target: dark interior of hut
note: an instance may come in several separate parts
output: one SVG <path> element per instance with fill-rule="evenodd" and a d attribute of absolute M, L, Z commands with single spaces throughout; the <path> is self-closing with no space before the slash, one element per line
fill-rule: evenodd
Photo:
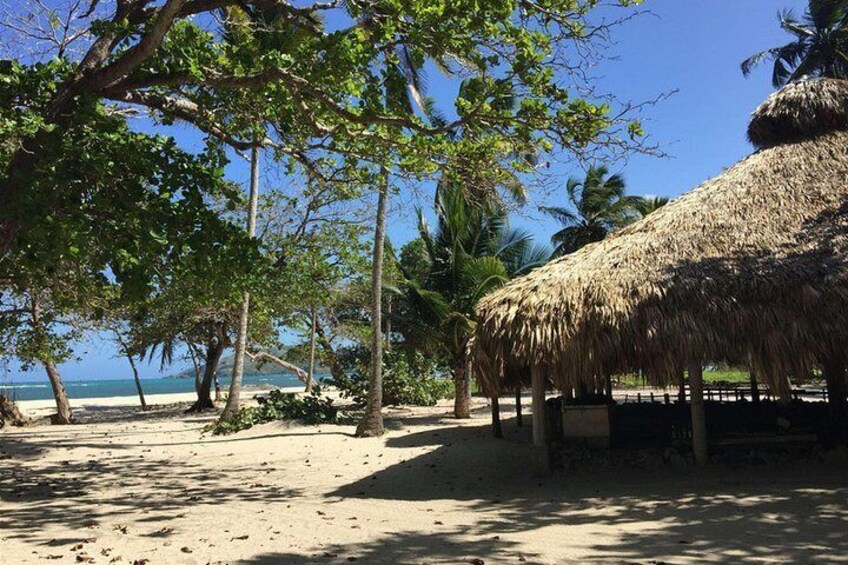
<path fill-rule="evenodd" d="M 765 397 L 752 400 L 725 392 L 722 400 L 707 400 L 705 404 L 711 461 L 728 463 L 764 464 L 775 459 L 802 459 L 822 453 L 848 440 L 848 422 L 834 414 L 829 403 L 797 394 L 788 402 Z M 563 423 L 563 406 L 598 406 L 601 399 L 555 397 L 546 400 L 547 436 L 550 440 L 555 464 L 568 464 L 565 459 L 597 458 L 601 453 L 605 457 L 627 462 L 653 457 L 667 463 L 690 463 L 692 439 L 690 404 L 670 395 L 646 395 L 618 402 L 604 398 L 609 416 L 609 442 L 601 446 L 583 438 L 566 438 Z"/>

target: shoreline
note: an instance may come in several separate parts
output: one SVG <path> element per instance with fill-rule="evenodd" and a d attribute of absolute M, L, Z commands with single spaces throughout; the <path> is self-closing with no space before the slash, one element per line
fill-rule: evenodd
<path fill-rule="evenodd" d="M 131 396 L 116 396 L 69 399 L 73 412 L 93 412 L 108 408 L 118 408 L 139 407 L 139 400 L 137 395 Z M 50 416 L 55 410 L 55 399 L 22 400 L 15 402 L 25 416 L 35 419 L 39 419 Z M 193 402 L 196 398 L 196 393 L 192 391 L 175 393 L 145 394 L 145 399 L 149 407 L 162 406 Z M 291 393 L 302 392 L 303 387 L 246 387 L 241 391 L 249 395 L 276 390 Z"/>

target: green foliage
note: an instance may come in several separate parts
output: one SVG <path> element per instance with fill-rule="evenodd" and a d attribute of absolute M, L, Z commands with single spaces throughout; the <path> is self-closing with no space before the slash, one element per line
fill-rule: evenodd
<path fill-rule="evenodd" d="M 758 53 L 747 59 L 741 65 L 742 73 L 747 77 L 755 67 L 768 60 L 773 61 L 772 80 L 773 87 L 777 88 L 806 77 L 848 78 L 848 0 L 809 0 L 809 4 L 802 18 L 798 18 L 789 10 L 785 10 L 779 14 L 780 27 L 794 38 L 790 43 Z"/>
<path fill-rule="evenodd" d="M 630 223 L 639 218 L 642 205 L 646 206 L 642 198 L 626 195 L 624 178 L 619 174 L 610 175 L 607 166 L 589 167 L 583 179 L 571 177 L 565 186 L 569 207 L 541 207 L 542 211 L 559 221 L 564 226 L 550 238 L 556 249 L 555 253 L 560 256 L 575 252 L 587 244 L 603 240 L 612 231 Z"/>
<path fill-rule="evenodd" d="M 433 406 L 440 400 L 452 397 L 452 385 L 450 381 L 437 376 L 435 362 L 417 351 L 394 350 L 384 356 L 383 379 L 383 404 L 389 406 Z M 343 376 L 331 379 L 329 383 L 340 391 L 342 397 L 352 399 L 357 405 L 364 405 L 367 398 L 370 370 L 368 352 L 361 348 L 349 351 L 345 358 L 347 363 L 351 363 Z"/>
<path fill-rule="evenodd" d="M 196 155 L 180 149 L 171 137 L 148 135 L 131 130 L 125 120 L 94 98 L 81 98 L 67 118 L 61 134 L 44 136 L 39 155 L 41 160 L 20 201 L 17 217 L 21 229 L 8 252 L 0 256 L 0 345 L 0 355 L 15 356 L 28 366 L 37 361 L 61 362 L 71 357 L 73 341 L 120 310 L 149 329 L 154 318 L 171 322 L 170 336 L 188 331 L 186 324 L 178 325 L 174 321 L 208 314 L 214 306 L 225 311 L 249 288 L 260 298 L 269 264 L 239 226 L 220 213 L 219 207 L 236 207 L 240 201 L 239 188 L 224 179 L 225 155 L 220 145 L 209 143 Z M 8 144 L 0 144 L 0 162 L 8 164 L 21 139 L 52 128 L 38 121 L 50 97 L 67 79 L 69 64 L 59 60 L 46 64 L 24 65 L 17 63 L 0 64 L 0 127 Z"/>
<path fill-rule="evenodd" d="M 258 401 L 259 405 L 255 407 L 242 407 L 234 418 L 211 425 L 209 429 L 216 435 L 224 435 L 234 433 L 262 423 L 281 420 L 298 420 L 310 425 L 338 423 L 339 412 L 332 399 L 323 396 L 319 388 L 315 387 L 310 395 L 300 395 L 292 393 L 287 393 L 276 390 L 270 392 L 267 398 L 260 397 Z"/>
<path fill-rule="evenodd" d="M 513 277 L 525 273 L 547 261 L 551 251 L 535 246 L 529 233 L 510 228 L 504 208 L 499 201 L 479 200 L 465 191 L 464 186 L 443 180 L 437 188 L 436 203 L 437 227 L 432 231 L 419 210 L 419 236 L 422 243 L 408 249 L 405 261 L 420 271 L 404 283 L 398 330 L 411 346 L 427 350 L 437 349 L 455 372 L 462 366 L 468 342 L 475 329 L 474 309 L 478 300 Z"/>

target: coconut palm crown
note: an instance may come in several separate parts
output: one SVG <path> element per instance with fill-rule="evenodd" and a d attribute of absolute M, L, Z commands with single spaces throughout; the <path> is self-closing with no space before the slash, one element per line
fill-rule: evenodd
<path fill-rule="evenodd" d="M 776 89 L 806 77 L 841 78 L 848 78 L 848 0 L 810 0 L 808 8 L 800 19 L 795 16 L 792 11 L 786 10 L 779 14 L 780 27 L 795 38 L 790 43 L 760 52 L 745 60 L 741 65 L 742 73 L 747 77 L 755 67 L 768 60 L 773 61 L 772 84 Z"/>
<path fill-rule="evenodd" d="M 610 174 L 607 166 L 589 167 L 583 180 L 573 177 L 566 184 L 567 199 L 571 207 L 540 207 L 541 211 L 558 220 L 564 226 L 550 238 L 556 247 L 555 254 L 561 256 L 573 253 L 588 244 L 602 240 L 611 232 L 639 218 L 641 198 L 625 195 L 625 180 L 621 174 Z"/>

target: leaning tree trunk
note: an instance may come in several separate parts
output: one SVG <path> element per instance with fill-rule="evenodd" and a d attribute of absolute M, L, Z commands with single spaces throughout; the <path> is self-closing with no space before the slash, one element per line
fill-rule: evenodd
<path fill-rule="evenodd" d="M 382 304 L 382 275 L 389 186 L 388 171 L 384 169 L 382 175 L 379 194 L 373 251 L 371 283 L 372 287 L 371 338 L 371 370 L 366 411 L 356 430 L 356 437 L 373 437 L 382 435 L 384 431 L 382 412 L 382 318 L 381 314 Z"/>
<path fill-rule="evenodd" d="M 224 348 L 223 340 L 215 339 L 208 344 L 203 373 L 203 377 L 199 388 L 197 392 L 198 398 L 196 401 L 186 412 L 199 412 L 208 409 L 214 408 L 214 403 L 211 396 L 211 388 Z"/>
<path fill-rule="evenodd" d="M 74 421 L 64 384 L 57 368 L 52 361 L 43 361 L 52 389 L 57 408 L 57 413 L 50 419 L 53 424 L 70 424 Z"/>
<path fill-rule="evenodd" d="M 311 309 L 311 319 L 309 347 L 309 358 L 307 380 L 305 390 L 306 393 L 311 393 L 313 388 L 316 352 L 317 313 L 317 309 L 313 306 Z"/>
<path fill-rule="evenodd" d="M 0 393 L 0 429 L 6 426 L 6 424 L 13 426 L 24 426 L 28 424 L 29 420 L 21 411 L 15 402 L 11 399 Z"/>
<path fill-rule="evenodd" d="M 470 412 L 470 397 L 465 363 L 462 359 L 455 363 L 454 372 L 454 385 L 455 391 L 454 414 L 457 419 L 467 419 L 471 417 Z"/>
<path fill-rule="evenodd" d="M 133 372 L 134 380 L 139 398 L 140 404 L 142 411 L 146 411 L 148 410 L 138 369 L 128 344 L 124 339 L 119 331 L 115 329 L 115 333 L 118 344 L 129 363 Z"/>
<path fill-rule="evenodd" d="M 129 362 L 133 372 L 136 387 L 139 398 L 142 411 L 148 411 L 148 406 L 146 402 L 144 393 L 138 370 L 132 355 L 127 352 L 126 356 Z"/>
<path fill-rule="evenodd" d="M 219 420 L 224 421 L 233 419 L 239 412 L 240 396 L 244 367 L 244 361 L 249 319 L 250 293 L 245 291 L 241 307 L 239 324 L 235 349 L 235 354 L 227 402 Z M 255 234 L 258 203 L 259 173 L 259 153 L 258 148 L 254 147 L 251 154 L 250 199 L 249 203 L 247 232 L 249 237 L 253 238 Z"/>

